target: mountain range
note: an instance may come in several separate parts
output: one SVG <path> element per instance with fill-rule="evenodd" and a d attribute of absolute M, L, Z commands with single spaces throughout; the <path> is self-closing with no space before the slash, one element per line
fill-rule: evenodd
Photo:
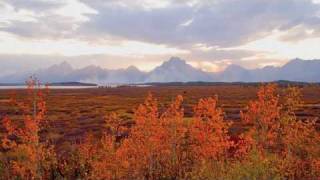
<path fill-rule="evenodd" d="M 309 82 L 320 82 L 320 60 L 311 60 L 293 59 L 281 67 L 267 66 L 263 68 L 253 69 L 247 69 L 237 65 L 229 65 L 224 71 L 215 73 L 202 71 L 186 63 L 186 61 L 177 57 L 173 57 L 159 66 L 148 72 L 141 71 L 134 66 L 131 66 L 125 69 L 117 69 L 115 70 L 105 69 L 98 66 L 88 66 L 80 69 L 76 69 L 66 62 L 52 66 L 48 68 L 40 69 L 34 72 L 22 72 L 9 75 L 0 76 L 0 83 L 20 83 L 25 81 L 30 75 L 34 75 L 43 82 L 84 82 L 101 84 L 120 83 L 138 83 L 161 82 L 195 82 L 199 81 L 208 82 L 265 82 L 281 80 Z"/>

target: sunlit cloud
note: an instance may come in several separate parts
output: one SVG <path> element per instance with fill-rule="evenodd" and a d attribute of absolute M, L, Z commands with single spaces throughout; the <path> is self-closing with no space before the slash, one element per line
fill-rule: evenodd
<path fill-rule="evenodd" d="M 67 4 L 56 10 L 55 12 L 60 15 L 74 18 L 75 21 L 87 21 L 91 20 L 85 15 L 90 14 L 95 14 L 99 13 L 95 10 L 78 1 L 79 0 L 69 0 Z"/>
<path fill-rule="evenodd" d="M 282 36 L 286 34 L 286 32 L 273 31 L 273 34 L 265 38 L 255 41 L 249 43 L 235 48 L 230 48 L 228 49 L 248 50 L 257 51 L 261 51 L 265 52 L 264 55 L 266 59 L 266 57 L 276 59 L 274 58 L 281 59 L 291 59 L 299 57 L 305 59 L 316 59 L 320 57 L 320 51 L 319 47 L 320 37 L 316 38 L 309 38 L 295 42 L 285 41 L 280 40 Z"/>
<path fill-rule="evenodd" d="M 36 21 L 35 14 L 33 11 L 27 10 L 20 10 L 16 11 L 13 7 L 8 4 L 1 2 L 0 3 L 0 9 L 1 13 L 0 20 L 0 27 L 3 26 L 1 27 L 9 26 L 11 22 L 11 21 L 16 20 L 27 22 Z"/>
<path fill-rule="evenodd" d="M 190 62 L 190 65 L 199 69 L 202 69 L 203 71 L 212 72 L 218 72 L 223 70 L 223 67 L 218 65 L 218 64 L 212 62 L 204 61 L 194 61 Z"/>
<path fill-rule="evenodd" d="M 225 1 L 217 0 L 82 0 L 0 0 L 0 54 L 22 54 L 48 56 L 56 55 L 68 58 L 87 56 L 94 57 L 99 56 L 93 64 L 104 66 L 106 60 L 100 57 L 111 57 L 115 61 L 108 60 L 108 66 L 115 67 L 126 67 L 130 65 L 138 66 L 143 69 L 150 69 L 166 60 L 171 56 L 178 56 L 188 60 L 188 64 L 210 71 L 218 71 L 224 68 L 230 63 L 243 65 L 249 68 L 260 67 L 268 65 L 280 65 L 293 58 L 315 59 L 320 57 L 320 0 L 303 0 L 299 1 L 285 0 L 229 0 Z M 116 59 L 122 59 L 121 63 Z"/>

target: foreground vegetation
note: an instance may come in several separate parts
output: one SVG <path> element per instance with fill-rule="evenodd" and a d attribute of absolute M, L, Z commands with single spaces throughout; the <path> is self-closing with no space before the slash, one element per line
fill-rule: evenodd
<path fill-rule="evenodd" d="M 57 153 L 55 143 L 41 136 L 45 131 L 49 131 L 45 98 L 47 92 L 35 88 L 38 83 L 32 79 L 29 83 L 29 98 L 20 103 L 13 99 L 13 104 L 23 112 L 23 119 L 19 121 L 5 117 L 2 122 L 5 132 L 1 140 L 1 154 L 0 175 L 2 179 L 146 179 L 316 179 L 320 177 L 320 133 L 316 130 L 315 119 L 301 120 L 294 113 L 297 107 L 302 103 L 299 89 L 292 87 L 287 88 L 281 97 L 277 93 L 277 86 L 273 84 L 262 86 L 258 93 L 258 99 L 250 102 L 245 110 L 241 112 L 241 122 L 247 129 L 240 133 L 230 133 L 231 122 L 225 120 L 223 110 L 217 106 L 218 97 L 200 99 L 193 109 L 193 118 L 184 118 L 183 97 L 179 95 L 166 109 L 160 110 L 156 99 L 150 93 L 144 102 L 135 110 L 133 118 L 134 124 L 129 124 L 115 113 L 111 113 L 105 117 L 105 124 L 108 128 L 100 137 L 88 132 L 81 142 L 73 144 L 64 154 Z"/>

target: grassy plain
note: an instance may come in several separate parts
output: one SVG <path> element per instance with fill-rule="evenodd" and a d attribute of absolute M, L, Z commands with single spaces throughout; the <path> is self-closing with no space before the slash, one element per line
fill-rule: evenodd
<path fill-rule="evenodd" d="M 236 133 L 243 128 L 239 125 L 240 115 L 240 111 L 244 110 L 249 101 L 256 99 L 256 94 L 259 87 L 255 85 L 218 85 L 214 86 L 166 86 L 134 87 L 103 88 L 87 89 L 52 89 L 47 97 L 47 106 L 48 110 L 46 118 L 50 121 L 50 129 L 42 133 L 44 138 L 49 138 L 59 144 L 58 148 L 62 150 L 66 146 L 80 141 L 80 140 L 86 132 L 100 133 L 106 129 L 104 122 L 104 117 L 111 112 L 117 112 L 120 116 L 122 120 L 130 126 L 134 110 L 142 102 L 150 91 L 158 100 L 160 110 L 167 106 L 178 94 L 183 95 L 184 99 L 183 105 L 186 119 L 193 117 L 193 107 L 198 101 L 201 98 L 218 96 L 218 102 L 220 107 L 224 110 L 226 119 L 234 122 L 231 131 Z M 296 112 L 297 116 L 301 118 L 315 118 L 320 117 L 320 86 L 316 85 L 306 85 L 301 87 L 304 103 Z M 10 105 L 10 96 L 14 91 L 18 100 L 26 97 L 26 90 L 0 90 L 0 120 L 6 115 L 19 119 L 21 111 Z"/>

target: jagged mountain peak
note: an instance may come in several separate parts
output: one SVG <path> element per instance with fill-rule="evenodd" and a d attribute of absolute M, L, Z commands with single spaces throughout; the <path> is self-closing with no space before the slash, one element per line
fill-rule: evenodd
<path fill-rule="evenodd" d="M 310 60 L 294 59 L 290 61 L 282 67 L 267 66 L 263 68 L 251 69 L 247 69 L 235 64 L 228 66 L 224 71 L 217 73 L 206 72 L 196 68 L 186 63 L 186 61 L 178 57 L 171 57 L 171 58 L 149 72 L 142 72 L 137 67 L 133 66 L 123 69 L 111 70 L 102 68 L 99 66 L 92 65 L 78 69 L 73 69 L 69 63 L 65 61 L 47 68 L 39 70 L 35 72 L 25 72 L 17 73 L 16 75 L 4 76 L 0 78 L 0 82 L 9 83 L 19 83 L 24 82 L 26 78 L 33 74 L 37 75 L 38 78 L 44 82 L 61 82 L 65 81 L 92 82 L 104 84 L 107 83 L 130 83 L 153 82 L 179 82 L 202 81 L 216 81 L 233 82 L 237 81 L 250 82 L 264 82 L 280 80 L 300 81 L 309 82 L 320 82 L 320 60 Z"/>
<path fill-rule="evenodd" d="M 149 74 L 145 82 L 178 82 L 197 81 L 211 81 L 210 75 L 207 73 L 199 69 L 197 69 L 186 63 L 186 61 L 178 57 L 172 57 L 167 61 L 166 61 L 161 65 L 157 67 L 149 73 Z"/>
<path fill-rule="evenodd" d="M 164 66 L 174 66 L 187 65 L 186 61 L 178 57 L 172 57 L 167 61 L 166 61 L 161 65 Z"/>
<path fill-rule="evenodd" d="M 224 72 L 235 71 L 245 71 L 246 69 L 239 65 L 235 64 L 232 64 L 228 66 L 227 67 L 224 71 Z"/>
<path fill-rule="evenodd" d="M 135 66 L 132 65 L 128 67 L 125 69 L 128 71 L 134 72 L 137 71 L 141 71 Z"/>
<path fill-rule="evenodd" d="M 66 71 L 72 71 L 73 69 L 73 68 L 70 63 L 66 62 L 68 61 L 64 61 L 58 64 L 53 65 L 48 68 L 48 70 L 52 70 L 51 71 L 53 70 Z"/>
<path fill-rule="evenodd" d="M 296 64 L 300 64 L 305 62 L 306 61 L 298 58 L 294 58 L 296 59 L 293 59 L 289 61 L 285 64 L 284 63 L 283 67 L 291 66 L 295 66 Z"/>
<path fill-rule="evenodd" d="M 70 63 L 66 62 L 68 61 L 64 61 L 62 62 L 58 65 L 63 66 L 70 66 L 71 67 Z"/>
<path fill-rule="evenodd" d="M 265 66 L 262 68 L 261 69 L 265 70 L 274 69 L 278 68 L 278 67 L 270 65 L 266 66 Z"/>
<path fill-rule="evenodd" d="M 100 71 L 105 70 L 101 67 L 96 65 L 91 65 L 84 67 L 80 70 L 94 71 Z"/>
<path fill-rule="evenodd" d="M 293 69 L 291 68 L 297 69 L 306 70 L 308 69 L 302 69 L 305 68 L 312 68 L 312 69 L 320 65 L 320 60 L 318 59 L 308 60 L 304 60 L 297 58 L 295 59 L 294 59 L 290 61 L 283 66 L 282 67 L 282 68 L 287 69 Z"/>
<path fill-rule="evenodd" d="M 289 63 L 292 63 L 304 61 L 304 60 L 299 58 L 295 58 L 291 60 L 290 59 Z"/>

